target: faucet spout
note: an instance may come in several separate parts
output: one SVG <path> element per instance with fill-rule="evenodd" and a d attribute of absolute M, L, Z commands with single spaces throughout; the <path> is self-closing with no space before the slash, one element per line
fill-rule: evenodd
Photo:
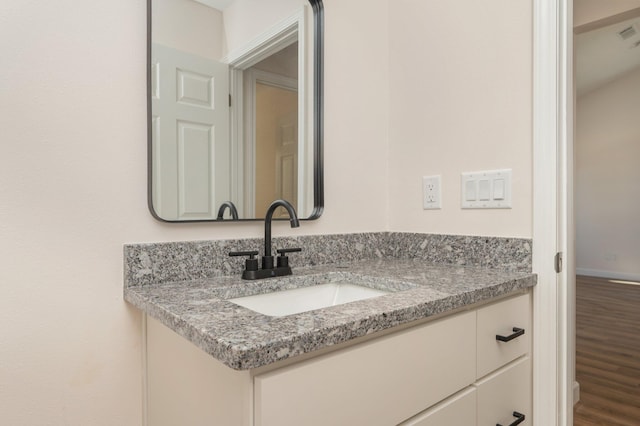
<path fill-rule="evenodd" d="M 292 229 L 300 226 L 296 212 L 293 206 L 287 200 L 276 200 L 268 207 L 265 217 L 265 246 L 263 262 L 263 269 L 267 269 L 265 266 L 272 268 L 273 264 L 271 240 L 271 225 L 274 212 L 279 207 L 284 207 L 287 211 L 290 218 L 290 222 Z M 267 258 L 271 259 L 266 261 L 272 265 L 264 265 Z"/>
<path fill-rule="evenodd" d="M 227 208 L 229 209 L 231 216 L 233 220 L 238 220 L 238 212 L 236 207 L 233 202 L 229 201 L 225 201 L 227 202 L 222 203 L 218 211 L 217 218 L 217 220 L 223 220 L 224 213 Z"/>

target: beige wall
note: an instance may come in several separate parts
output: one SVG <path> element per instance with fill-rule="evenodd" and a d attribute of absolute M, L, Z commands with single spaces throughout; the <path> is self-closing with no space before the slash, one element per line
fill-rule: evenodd
<path fill-rule="evenodd" d="M 324 0 L 326 25 L 325 46 L 325 127 L 324 170 L 327 181 L 325 192 L 325 211 L 320 222 L 331 225 L 325 229 L 340 232 L 351 232 L 350 229 L 387 230 L 388 134 L 388 88 L 389 74 L 387 64 L 389 60 L 388 45 L 388 12 L 386 0 Z M 366 20 L 362 12 L 366 10 Z"/>
<path fill-rule="evenodd" d="M 132 242 L 214 239 L 261 236 L 262 224 L 164 224 L 153 219 L 146 208 L 145 2 L 125 0 L 44 2 L 33 0 L 7 0 L 0 3 L 0 49 L 3 65 L 0 69 L 0 120 L 2 151 L 0 160 L 0 411 L 3 425 L 139 425 L 141 420 L 141 393 L 140 314 L 122 300 L 122 244 Z M 326 212 L 319 221 L 305 222 L 297 229 L 274 223 L 274 235 L 377 231 L 386 230 L 387 105 L 370 99 L 372 86 L 386 100 L 388 72 L 380 63 L 387 63 L 387 17 L 386 0 L 326 0 L 326 185 Z"/>
<path fill-rule="evenodd" d="M 640 158 L 640 126 L 637 121 L 640 116 L 640 68 L 605 86 L 578 98 L 576 105 L 576 183 L 575 192 L 577 248 L 577 267 L 579 273 L 640 279 L 640 222 L 638 218 L 640 210 L 640 168 L 637 163 Z"/>
<path fill-rule="evenodd" d="M 451 2 L 395 0 L 390 11 L 390 61 L 389 228 L 395 231 L 414 231 L 439 233 L 530 237 L 532 231 L 532 1 L 493 0 L 486 2 L 458 0 L 453 7 Z M 460 172 L 511 168 L 513 172 L 513 208 L 509 210 L 461 210 Z M 442 174 L 442 210 L 422 210 L 422 176 Z"/>
<path fill-rule="evenodd" d="M 256 37 L 264 32 L 284 19 L 289 17 L 298 12 L 302 6 L 309 3 L 303 0 L 236 0 L 223 11 L 228 52 L 231 53 L 242 48 Z"/>
<path fill-rule="evenodd" d="M 224 28 L 223 26 L 222 13 L 214 9 L 192 0 L 153 0 L 153 26 L 152 30 L 154 42 L 179 50 L 215 60 L 221 59 L 225 50 Z"/>

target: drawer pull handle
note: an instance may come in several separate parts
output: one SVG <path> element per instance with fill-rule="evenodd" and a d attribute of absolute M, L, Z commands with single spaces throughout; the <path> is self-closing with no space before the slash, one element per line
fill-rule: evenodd
<path fill-rule="evenodd" d="M 525 415 L 515 411 L 511 414 L 518 419 L 513 422 L 508 426 L 514 426 L 518 425 L 523 422 L 524 422 L 525 418 Z M 496 426 L 503 426 L 498 423 Z"/>
<path fill-rule="evenodd" d="M 515 327 L 514 326 L 512 330 L 513 332 L 514 333 L 508 336 L 496 335 L 496 340 L 504 342 L 508 342 L 516 338 L 525 334 L 525 330 L 520 328 Z"/>

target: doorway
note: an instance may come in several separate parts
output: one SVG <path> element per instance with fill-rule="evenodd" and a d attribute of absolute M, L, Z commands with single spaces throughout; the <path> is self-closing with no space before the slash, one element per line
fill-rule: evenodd
<path fill-rule="evenodd" d="M 636 219 L 640 214 L 640 193 L 637 187 L 640 176 L 636 163 L 640 155 L 640 126 L 637 119 L 640 113 L 640 9 L 632 9 L 585 24 L 576 22 L 574 44 L 576 92 L 575 113 L 575 177 L 576 283 L 576 379 L 580 385 L 580 400 L 575 406 L 574 425 L 607 424 L 640 424 L 640 349 L 637 338 L 640 328 L 640 284 L 640 268 L 640 225 Z M 575 1 L 576 13 L 580 12 L 580 3 Z"/>
<path fill-rule="evenodd" d="M 275 84 L 267 79 L 250 79 L 250 84 L 254 84 L 255 112 L 254 128 L 255 140 L 255 211 L 260 212 L 266 211 L 273 200 L 284 199 L 296 206 L 298 202 L 298 190 L 297 186 L 298 174 L 297 168 L 298 162 L 298 95 L 296 87 Z M 275 213 L 274 217 L 284 217 L 288 215 L 284 209 L 279 208 Z"/>
<path fill-rule="evenodd" d="M 573 200 L 573 148 L 574 112 L 573 57 L 574 6 L 579 0 L 534 0 L 534 96 L 533 133 L 534 184 L 533 269 L 538 275 L 538 283 L 534 290 L 534 417 L 535 425 L 548 425 L 569 426 L 573 424 L 573 414 L 575 395 L 575 287 L 571 284 L 575 279 Z M 631 2 L 584 1 L 584 5 L 588 4 L 600 10 L 629 7 Z"/>

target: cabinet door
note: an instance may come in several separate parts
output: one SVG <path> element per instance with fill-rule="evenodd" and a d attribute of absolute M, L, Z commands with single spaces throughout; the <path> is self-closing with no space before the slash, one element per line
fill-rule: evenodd
<path fill-rule="evenodd" d="M 524 357 L 488 376 L 476 384 L 477 388 L 478 426 L 494 426 L 499 425 L 506 426 L 512 424 L 517 418 L 514 413 L 524 414 L 525 419 L 519 426 L 533 425 L 531 417 L 532 410 L 531 393 L 531 370 L 529 357 Z"/>
<path fill-rule="evenodd" d="M 523 355 L 528 353 L 531 340 L 529 294 L 525 294 L 478 309 L 477 322 L 478 331 L 477 336 L 478 341 L 477 378 L 480 378 Z M 515 335 L 514 328 L 523 330 L 524 334 L 511 339 Z M 507 341 L 497 340 L 497 334 L 511 340 Z"/>
<path fill-rule="evenodd" d="M 476 426 L 476 390 L 473 386 L 464 390 L 409 420 L 403 422 L 400 426 Z"/>
<path fill-rule="evenodd" d="M 386 426 L 396 424 L 420 412 L 471 384 L 475 376 L 475 312 L 468 312 L 393 334 L 288 367 L 255 377 L 255 426 L 331 426 L 349 425 Z"/>

